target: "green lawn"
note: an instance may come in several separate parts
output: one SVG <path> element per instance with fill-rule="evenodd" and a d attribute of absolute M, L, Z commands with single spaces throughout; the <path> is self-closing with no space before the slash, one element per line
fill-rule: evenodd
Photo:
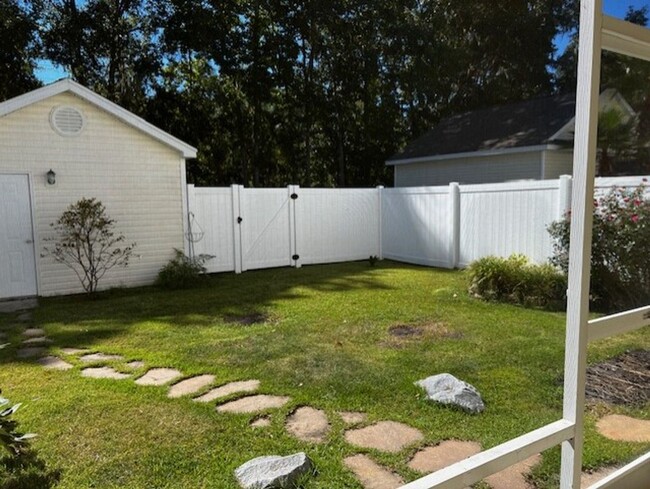
<path fill-rule="evenodd" d="M 210 276 L 204 288 L 181 291 L 164 291 L 153 288 L 108 292 L 95 301 L 79 297 L 43 299 L 32 323 L 45 329 L 56 354 L 58 347 L 83 347 L 145 361 L 148 367 L 169 366 L 186 374 L 215 373 L 218 383 L 255 378 L 261 381 L 260 392 L 291 396 L 290 404 L 272 412 L 272 427 L 255 430 L 247 426 L 254 416 L 216 413 L 214 404 L 199 404 L 187 399 L 168 399 L 164 387 L 138 387 L 130 380 L 101 380 L 81 378 L 78 360 L 71 371 L 47 371 L 28 360 L 15 360 L 15 346 L 0 351 L 0 386 L 5 397 L 25 405 L 16 415 L 23 429 L 40 434 L 33 444 L 48 463 L 63 470 L 61 488 L 236 488 L 232 470 L 252 457 L 306 451 L 316 463 L 319 475 L 308 483 L 307 489 L 360 488 L 341 462 L 345 456 L 363 451 L 344 442 L 342 422 L 334 412 L 359 410 L 368 413 L 370 422 L 393 419 L 414 426 L 426 435 L 421 446 L 447 439 L 476 440 L 486 449 L 561 418 L 564 329 L 564 315 L 505 305 L 489 304 L 467 297 L 464 273 L 403 265 L 385 261 L 372 268 L 366 262 Z M 447 371 L 477 386 L 487 405 L 485 413 L 474 416 L 426 402 L 412 383 L 420 378 Z M 649 449 L 650 445 L 611 442 L 598 435 L 594 430 L 595 415 L 613 411 L 650 419 L 650 409 L 590 407 L 587 423 L 585 465 L 590 468 L 629 460 Z M 284 418 L 300 404 L 326 410 L 333 428 L 328 443 L 314 446 L 291 438 L 283 428 Z M 650 348 L 650 335 L 647 330 L 594 344 L 588 357 L 591 363 L 636 347 Z M 540 488 L 557 487 L 559 448 L 548 451 L 534 475 Z M 417 447 L 392 455 L 371 452 L 371 456 L 411 481 L 418 476 L 405 466 Z M 387 329 L 395 324 L 422 325 L 426 333 L 420 338 L 392 338 Z M 0 315 L 0 326 L 8 328 L 13 345 L 19 344 L 21 328 L 10 315 Z M 266 323 L 246 326 L 231 321 L 233 316 L 266 313 Z"/>

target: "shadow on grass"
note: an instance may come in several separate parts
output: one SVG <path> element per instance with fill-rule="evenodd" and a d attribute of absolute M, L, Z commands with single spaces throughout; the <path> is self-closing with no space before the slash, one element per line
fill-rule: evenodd
<path fill-rule="evenodd" d="M 48 336 L 58 347 L 80 347 L 114 336 L 127 333 L 129 329 L 143 322 L 164 322 L 179 328 L 187 325 L 208 327 L 220 323 L 238 322 L 234 318 L 258 315 L 266 316 L 271 305 L 280 300 L 298 300 L 315 293 L 337 293 L 359 290 L 389 290 L 394 288 L 378 277 L 383 271 L 407 268 L 412 266 L 385 261 L 371 267 L 366 261 L 340 264 L 310 266 L 299 269 L 287 268 L 250 271 L 240 275 L 231 273 L 210 275 L 202 278 L 198 287 L 181 290 L 164 290 L 153 286 L 131 289 L 115 289 L 100 293 L 92 298 L 82 295 L 42 299 L 40 308 L 34 311 L 34 319 L 29 326 L 48 328 Z"/>

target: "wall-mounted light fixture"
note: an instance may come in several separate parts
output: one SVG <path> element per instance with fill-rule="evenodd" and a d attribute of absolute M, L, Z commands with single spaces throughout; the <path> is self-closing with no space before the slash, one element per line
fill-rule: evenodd
<path fill-rule="evenodd" d="M 56 182 L 56 174 L 51 168 L 46 174 L 47 183 L 50 185 L 54 185 Z"/>

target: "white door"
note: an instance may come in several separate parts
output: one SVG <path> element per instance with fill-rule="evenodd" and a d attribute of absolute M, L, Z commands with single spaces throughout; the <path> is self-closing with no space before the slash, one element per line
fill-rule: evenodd
<path fill-rule="evenodd" d="M 33 296 L 37 294 L 36 282 L 35 255 L 29 186 L 29 180 L 27 175 L 0 175 L 0 299 L 15 297 Z"/>

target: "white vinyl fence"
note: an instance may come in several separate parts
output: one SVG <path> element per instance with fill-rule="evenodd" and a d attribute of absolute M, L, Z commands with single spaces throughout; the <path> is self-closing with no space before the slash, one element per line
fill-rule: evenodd
<path fill-rule="evenodd" d="M 447 268 L 463 267 L 475 260 L 488 255 L 508 256 L 520 252 L 536 262 L 546 262 L 552 253 L 552 242 L 547 230 L 549 224 L 563 217 L 571 205 L 571 177 L 564 176 L 557 180 L 532 181 L 497 184 L 471 185 L 452 184 L 442 187 L 428 187 L 357 189 L 307 189 L 293 185 L 276 189 L 248 189 L 238 185 L 225 188 L 204 188 L 188 185 L 189 232 L 191 252 L 195 253 L 215 256 L 206 263 L 208 272 L 241 271 L 265 268 L 360 260 L 375 256 L 408 263 Z M 596 195 L 604 194 L 611 186 L 636 187 L 643 177 L 596 178 Z"/>

